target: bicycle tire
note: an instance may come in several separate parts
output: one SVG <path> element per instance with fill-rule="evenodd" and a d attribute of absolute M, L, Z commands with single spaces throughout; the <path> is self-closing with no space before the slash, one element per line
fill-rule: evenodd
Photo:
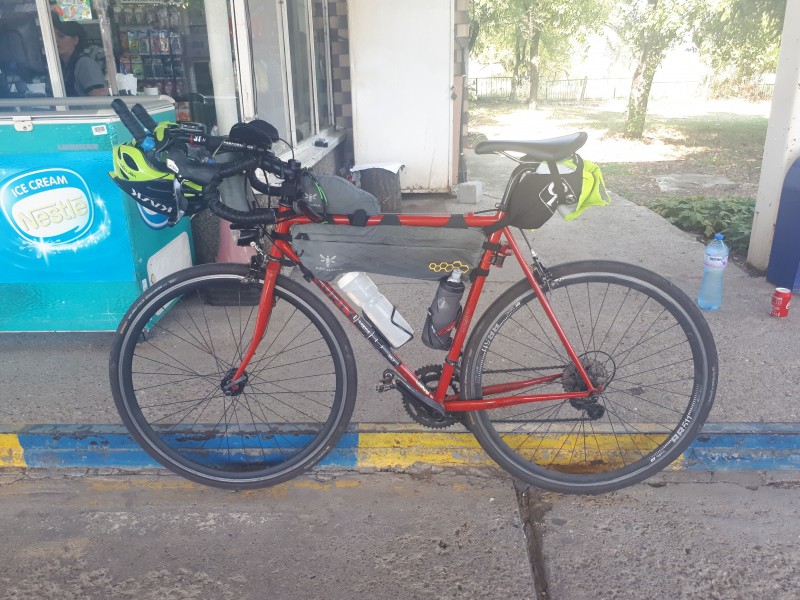
<path fill-rule="evenodd" d="M 352 415 L 357 389 L 356 367 L 352 349 L 339 322 L 318 297 L 287 277 L 278 276 L 271 322 L 247 370 L 248 380 L 240 395 L 228 396 L 222 392 L 223 380 L 236 369 L 249 342 L 263 282 L 262 277 L 254 277 L 246 264 L 207 264 L 186 269 L 164 279 L 147 290 L 128 311 L 115 334 L 110 361 L 110 378 L 114 400 L 122 421 L 144 450 L 154 459 L 177 474 L 198 483 L 229 489 L 250 489 L 282 483 L 311 467 L 330 451 L 345 430 Z"/>
<path fill-rule="evenodd" d="M 682 291 L 663 277 L 637 266 L 608 261 L 584 261 L 552 267 L 552 288 L 545 293 L 562 328 L 591 378 L 605 386 L 596 403 L 565 400 L 542 401 L 501 408 L 467 412 L 465 422 L 486 452 L 502 467 L 522 481 L 540 488 L 563 493 L 586 494 L 607 492 L 637 483 L 667 466 L 683 453 L 709 414 L 716 390 L 718 369 L 716 348 L 709 328 L 698 308 Z M 465 398 L 482 399 L 483 386 L 562 372 L 561 378 L 514 394 L 575 391 L 585 388 L 527 280 L 520 281 L 499 297 L 485 312 L 467 343 L 462 364 L 461 383 Z"/>

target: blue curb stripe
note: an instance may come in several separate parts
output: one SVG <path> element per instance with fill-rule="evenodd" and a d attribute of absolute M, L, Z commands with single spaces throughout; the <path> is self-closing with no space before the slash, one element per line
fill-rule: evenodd
<path fill-rule="evenodd" d="M 0 424 L 0 433 L 17 439 L 24 453 L 23 466 L 31 468 L 156 468 L 161 467 L 144 452 L 121 425 L 31 425 L 20 427 Z M 800 426 L 793 424 L 707 424 L 681 458 L 672 465 L 674 469 L 709 470 L 800 470 Z M 419 427 L 397 424 L 355 424 L 344 434 L 335 448 L 319 463 L 318 468 L 335 468 L 351 470 L 370 465 L 368 460 L 359 462 L 360 457 L 375 451 L 375 432 L 408 434 L 395 438 L 409 441 L 377 448 L 390 464 L 401 467 L 428 460 L 439 453 L 448 458 L 444 464 L 464 465 L 485 464 L 488 459 L 475 446 L 471 436 L 430 431 Z M 364 443 L 367 448 L 360 448 L 360 442 L 367 439 Z M 461 441 L 469 437 L 470 444 Z"/>
<path fill-rule="evenodd" d="M 793 433 L 777 431 L 768 434 L 765 428 L 759 427 L 758 432 L 740 433 L 711 432 L 703 430 L 684 454 L 685 467 L 691 469 L 706 470 L 800 470 L 800 433 L 795 429 Z"/>

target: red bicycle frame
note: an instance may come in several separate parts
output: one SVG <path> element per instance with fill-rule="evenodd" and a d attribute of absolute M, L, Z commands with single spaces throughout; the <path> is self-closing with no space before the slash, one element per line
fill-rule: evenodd
<path fill-rule="evenodd" d="M 537 278 L 507 226 L 490 234 L 487 242 L 500 250 L 484 250 L 479 266 L 479 272 L 471 285 L 452 343 L 442 367 L 442 373 L 435 391 L 430 390 L 418 380 L 414 373 L 331 284 L 314 278 L 313 282 L 337 308 L 372 344 L 396 370 L 399 375 L 419 393 L 438 404 L 445 412 L 480 410 L 536 402 L 589 397 L 603 390 L 593 384 L 558 321 Z M 447 393 L 465 342 L 488 272 L 493 265 L 495 256 L 507 256 L 511 254 L 515 256 L 543 309 L 586 387 L 585 391 L 544 394 L 505 395 L 487 398 L 558 380 L 564 373 L 489 386 L 482 389 L 482 399 L 465 400 Z M 252 339 L 231 382 L 234 386 L 244 375 L 245 369 L 255 353 L 267 327 L 272 309 L 274 287 L 282 262 L 286 258 L 299 265 L 301 261 L 288 242 L 281 238 L 287 237 L 292 224 L 311 222 L 305 217 L 295 217 L 279 222 L 275 227 L 276 236 L 269 250 L 267 266 Z M 414 227 L 442 227 L 448 223 L 452 215 L 397 215 L 400 225 Z M 499 210 L 492 216 L 469 213 L 463 215 L 467 227 L 486 227 L 498 223 L 506 214 Z M 368 219 L 366 226 L 379 226 L 383 218 L 379 215 Z M 335 224 L 350 225 L 346 216 L 332 218 Z"/>

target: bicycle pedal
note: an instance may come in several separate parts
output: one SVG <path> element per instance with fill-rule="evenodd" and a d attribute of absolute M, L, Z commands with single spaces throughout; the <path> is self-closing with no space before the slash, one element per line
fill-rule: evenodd
<path fill-rule="evenodd" d="M 392 390 L 397 389 L 396 380 L 397 375 L 393 372 L 389 370 L 385 370 L 383 374 L 382 380 L 377 384 L 375 388 L 377 392 L 381 393 Z"/>

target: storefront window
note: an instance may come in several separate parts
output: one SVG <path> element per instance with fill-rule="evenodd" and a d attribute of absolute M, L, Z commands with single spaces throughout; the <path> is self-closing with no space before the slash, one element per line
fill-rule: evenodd
<path fill-rule="evenodd" d="M 106 3 L 71 0 L 51 0 L 47 23 L 41 23 L 35 0 L 0 0 L 0 97 L 61 96 L 60 85 L 53 85 L 52 81 L 61 81 L 66 96 L 108 95 L 115 85 L 121 95 L 166 95 L 176 100 L 177 119 L 200 121 L 210 129 L 215 126 L 227 130 L 240 116 L 238 101 L 239 95 L 231 32 L 229 3 L 218 0 L 204 1 L 166 0 L 110 0 Z M 98 10 L 104 10 L 110 26 L 102 30 Z M 47 49 L 53 58 L 48 66 Z"/>
<path fill-rule="evenodd" d="M 329 73 L 329 57 L 327 35 L 326 0 L 288 0 L 287 5 L 287 30 L 290 48 L 292 92 L 294 112 L 294 124 L 298 143 L 332 124 L 328 89 Z M 309 35 L 309 23 L 314 28 Z M 309 9 L 313 18 L 309 20 Z"/>
<path fill-rule="evenodd" d="M 49 89 L 48 65 L 46 59 L 35 2 L 28 0 L 0 0 L 0 98 L 47 96 Z"/>
<path fill-rule="evenodd" d="M 287 4 L 288 28 L 288 35 L 291 59 L 291 72 L 292 90 L 294 102 L 294 126 L 298 143 L 315 133 L 313 121 L 312 87 L 310 51 L 311 41 L 309 34 L 308 6 L 305 0 L 289 0 Z"/>
<path fill-rule="evenodd" d="M 314 56 L 316 80 L 316 92 L 318 107 L 318 118 L 320 130 L 333 124 L 332 123 L 329 88 L 329 71 L 330 57 L 328 32 L 327 3 L 323 0 L 314 0 L 312 6 L 312 13 L 314 32 Z"/>
<path fill-rule="evenodd" d="M 227 3 L 179 2 L 160 0 L 146 2 L 138 1 L 116 0 L 111 2 L 115 55 L 119 56 L 120 81 L 125 83 L 124 88 L 145 95 L 163 94 L 175 98 L 178 119 L 202 122 L 209 128 L 220 125 L 224 128 L 230 127 L 230 123 L 218 123 L 218 105 L 222 102 L 229 120 L 233 122 L 238 119 L 237 96 L 229 24 L 230 17 Z M 212 10 L 214 14 L 207 14 L 207 9 Z"/>

